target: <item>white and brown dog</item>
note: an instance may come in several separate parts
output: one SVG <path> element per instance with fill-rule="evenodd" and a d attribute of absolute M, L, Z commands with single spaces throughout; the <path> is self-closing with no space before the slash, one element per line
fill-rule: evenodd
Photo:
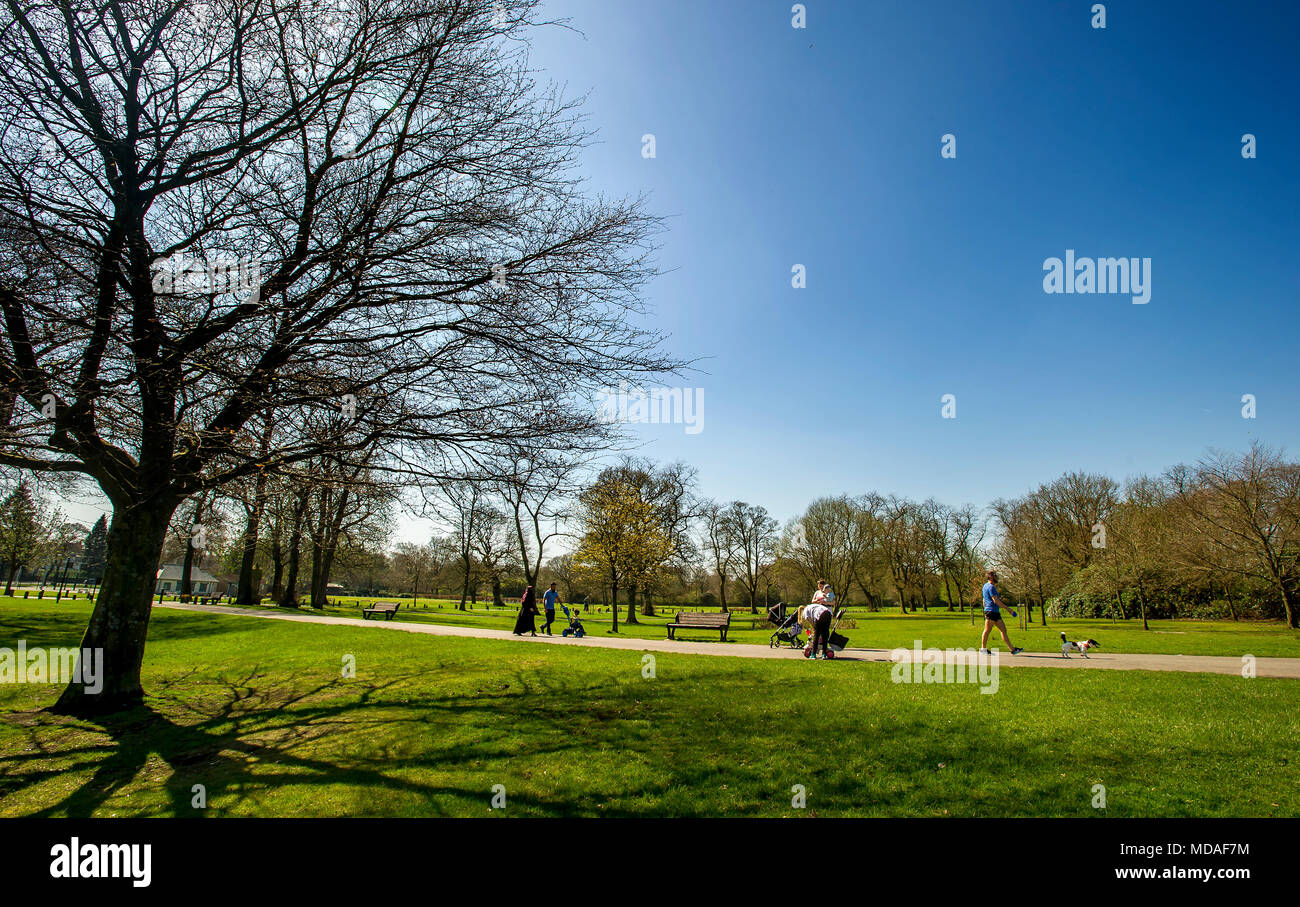
<path fill-rule="evenodd" d="M 1061 651 L 1062 657 L 1068 657 L 1071 651 L 1075 651 L 1080 652 L 1086 659 L 1088 656 L 1088 651 L 1093 648 L 1099 648 L 1100 644 L 1097 641 L 1090 638 L 1082 641 L 1071 641 L 1067 639 L 1066 634 L 1062 631 L 1060 634 L 1062 641 Z"/>

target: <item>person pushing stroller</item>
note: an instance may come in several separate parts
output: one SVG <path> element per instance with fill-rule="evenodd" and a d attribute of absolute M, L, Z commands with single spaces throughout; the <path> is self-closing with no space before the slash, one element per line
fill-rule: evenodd
<path fill-rule="evenodd" d="M 804 617 L 811 625 L 811 642 L 804 650 L 805 657 L 828 659 L 833 659 L 834 655 L 828 646 L 834 612 L 835 596 L 829 584 L 824 581 L 818 581 L 818 591 L 814 595 L 812 603 L 804 608 Z M 820 647 L 821 654 L 817 653 Z"/>

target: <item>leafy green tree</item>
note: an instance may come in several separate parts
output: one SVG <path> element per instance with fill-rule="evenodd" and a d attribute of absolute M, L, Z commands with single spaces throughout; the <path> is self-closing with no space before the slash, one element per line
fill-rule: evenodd
<path fill-rule="evenodd" d="M 653 584 L 672 551 L 672 543 L 658 518 L 654 505 L 642 497 L 636 484 L 626 474 L 614 469 L 603 472 L 595 483 L 581 494 L 583 535 L 573 561 L 579 572 L 609 585 L 612 593 L 613 632 L 618 632 L 618 591 L 620 587 L 631 589 Z M 629 611 L 635 605 L 630 594 Z"/>

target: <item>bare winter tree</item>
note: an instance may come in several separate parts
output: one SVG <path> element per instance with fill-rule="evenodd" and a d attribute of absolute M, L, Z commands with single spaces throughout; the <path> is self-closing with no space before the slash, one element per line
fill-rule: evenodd
<path fill-rule="evenodd" d="M 547 544 L 561 534 L 559 524 L 565 508 L 566 499 L 578 492 L 580 473 L 584 466 L 584 457 L 576 451 L 552 449 L 547 439 L 541 439 L 536 443 L 503 456 L 499 469 L 501 477 L 495 484 L 511 525 L 526 583 L 537 586 Z"/>
<path fill-rule="evenodd" d="M 449 536 L 454 546 L 460 566 L 462 583 L 459 610 L 464 611 L 471 596 L 472 587 L 477 585 L 477 565 L 476 542 L 481 536 L 479 526 L 492 508 L 485 490 L 491 483 L 476 477 L 440 482 L 437 491 L 439 500 L 432 505 L 434 509 L 446 515 L 450 528 Z"/>
<path fill-rule="evenodd" d="M 312 471 L 310 515 L 306 522 L 312 548 L 311 603 L 313 608 L 322 608 L 327 600 L 327 587 L 335 558 L 345 540 L 365 532 L 368 524 L 387 524 L 386 512 L 395 495 L 393 487 L 373 478 L 371 470 L 374 449 L 366 452 L 354 452 L 350 457 L 336 456 L 323 457 L 317 468 Z"/>
<path fill-rule="evenodd" d="M 726 508 L 735 544 L 735 561 L 738 579 L 747 594 L 751 613 L 757 613 L 757 599 L 760 583 L 770 568 L 776 552 L 778 524 L 763 507 L 735 500 Z"/>
<path fill-rule="evenodd" d="M 738 551 L 734 528 L 726 504 L 711 500 L 703 503 L 701 510 L 702 548 L 708 559 L 708 563 L 718 580 L 720 609 L 725 612 L 728 608 L 726 593 L 728 577 L 734 573 L 734 564 Z"/>
<path fill-rule="evenodd" d="M 1206 561 L 1220 574 L 1242 576 L 1276 592 L 1281 601 L 1288 627 L 1300 627 L 1300 610 L 1297 606 L 1297 585 L 1300 581 L 1300 464 L 1285 461 L 1281 453 L 1255 441 L 1242 455 L 1213 451 L 1193 467 L 1180 466 L 1169 470 L 1166 479 L 1177 512 L 1198 531 L 1202 544 L 1185 547 L 1195 552 L 1194 558 Z"/>
<path fill-rule="evenodd" d="M 189 495 L 328 455 L 379 446 L 390 471 L 445 476 L 450 453 L 484 458 L 495 446 L 545 434 L 558 447 L 601 430 L 592 398 L 600 389 L 672 368 L 653 335 L 636 326 L 639 289 L 653 272 L 651 237 L 657 226 L 639 204 L 588 198 L 573 169 L 586 137 L 574 106 L 532 80 L 526 59 L 529 31 L 538 24 L 534 0 L 331 0 L 328 11 L 296 0 L 128 0 L 110 4 L 7 3 L 0 24 L 0 308 L 0 463 L 23 470 L 83 474 L 96 481 L 113 506 L 103 585 L 82 644 L 105 650 L 105 683 L 97 695 L 69 685 L 57 708 L 82 715 L 137 703 L 155 570 L 172 512 Z"/>

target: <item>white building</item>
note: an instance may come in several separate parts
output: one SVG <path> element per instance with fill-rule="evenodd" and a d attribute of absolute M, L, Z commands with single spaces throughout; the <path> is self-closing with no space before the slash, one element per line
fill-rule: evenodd
<path fill-rule="evenodd" d="M 183 566 L 179 564 L 165 564 L 159 572 L 155 590 L 155 594 L 180 594 Z M 217 594 L 218 580 L 210 574 L 196 567 L 191 567 L 191 585 L 190 594 L 196 596 L 209 596 Z"/>

